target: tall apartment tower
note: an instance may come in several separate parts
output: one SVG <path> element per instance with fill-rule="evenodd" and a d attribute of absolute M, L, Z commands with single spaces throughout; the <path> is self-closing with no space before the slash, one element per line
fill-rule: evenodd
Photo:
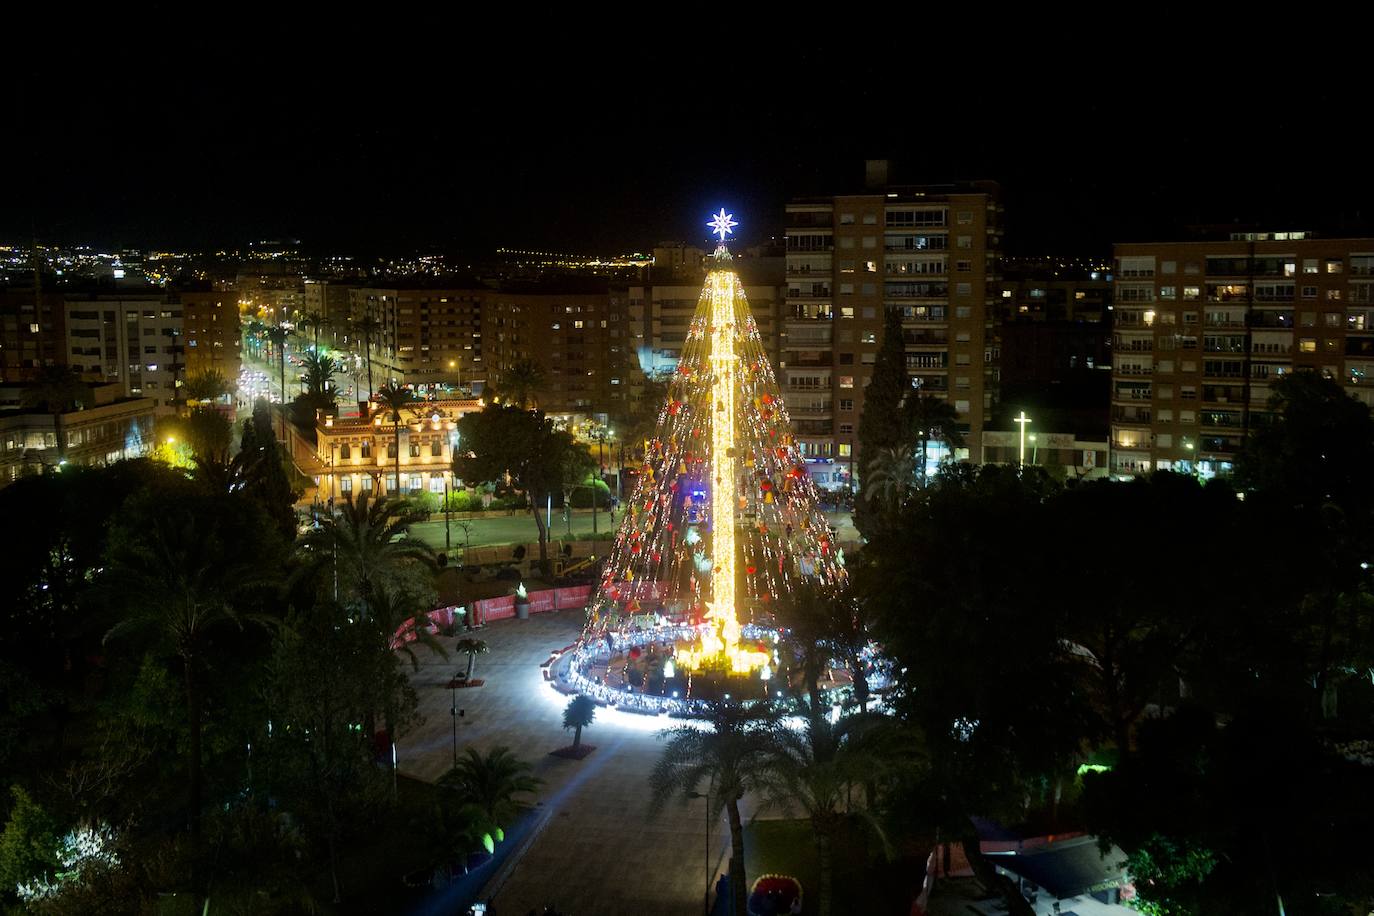
<path fill-rule="evenodd" d="M 1228 241 L 1116 244 L 1116 256 L 1110 462 L 1113 475 L 1129 475 L 1164 469 L 1209 475 L 1228 472 L 1242 441 L 1267 408 L 1271 382 L 1288 373 L 1307 369 L 1340 380 L 1351 394 L 1374 407 L 1374 239 L 1319 239 L 1306 232 L 1233 233 Z"/>
<path fill-rule="evenodd" d="M 865 458 L 857 453 L 858 420 L 882 335 L 885 309 L 898 309 L 902 314 L 908 376 L 922 393 L 945 398 L 957 409 L 967 448 L 954 457 L 980 461 L 983 426 L 990 422 L 997 391 L 997 350 L 992 332 L 1002 233 L 1002 209 L 998 187 L 989 181 L 963 185 L 882 186 L 862 194 L 795 200 L 787 206 L 786 290 L 780 375 L 800 447 L 819 486 L 837 490 L 854 483 Z M 885 170 L 869 168 L 870 185 L 885 181 Z"/>

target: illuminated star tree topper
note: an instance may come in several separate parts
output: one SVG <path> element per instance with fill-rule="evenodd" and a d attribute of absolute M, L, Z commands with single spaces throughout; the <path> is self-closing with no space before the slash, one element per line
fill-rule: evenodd
<path fill-rule="evenodd" d="M 723 207 L 722 207 L 719 213 L 713 216 L 712 220 L 707 225 L 711 228 L 713 233 L 719 236 L 721 245 L 723 245 L 728 235 L 732 234 L 733 227 L 737 226 L 738 222 L 733 219 L 733 214 L 727 214 Z"/>

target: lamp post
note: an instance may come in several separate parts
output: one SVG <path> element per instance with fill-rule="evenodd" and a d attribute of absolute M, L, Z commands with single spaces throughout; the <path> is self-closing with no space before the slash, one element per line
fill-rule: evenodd
<path fill-rule="evenodd" d="M 706 794 L 694 792 L 687 793 L 688 798 L 705 800 L 704 812 L 705 844 L 704 874 L 705 886 L 703 900 L 703 910 L 704 916 L 709 916 L 710 912 L 709 898 L 710 894 L 710 815 L 709 788 Z"/>
<path fill-rule="evenodd" d="M 1032 445 L 1032 464 L 1033 466 L 1038 464 L 1038 447 L 1036 435 L 1032 434 L 1029 438 Z"/>
<path fill-rule="evenodd" d="M 1013 419 L 1019 426 L 1019 437 L 1018 464 L 1024 465 L 1025 453 L 1026 429 L 1028 424 L 1032 422 L 1022 409 L 1018 417 Z"/>

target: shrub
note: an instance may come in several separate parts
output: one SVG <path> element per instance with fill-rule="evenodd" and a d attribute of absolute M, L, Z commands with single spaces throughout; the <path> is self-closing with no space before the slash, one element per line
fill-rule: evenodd
<path fill-rule="evenodd" d="M 575 508 L 590 508 L 592 504 L 592 491 L 590 486 L 582 485 L 572 492 L 571 499 L 571 505 Z M 609 506 L 610 494 L 609 486 L 603 481 L 594 479 L 593 484 L 597 488 L 596 505 L 598 509 L 604 509 Z"/>

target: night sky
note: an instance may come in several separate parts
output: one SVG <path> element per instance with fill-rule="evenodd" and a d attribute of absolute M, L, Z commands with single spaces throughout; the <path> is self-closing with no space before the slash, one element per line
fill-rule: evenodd
<path fill-rule="evenodd" d="M 300 34 L 253 43 L 242 36 L 165 44 L 166 36 L 110 43 L 94 38 L 16 52 L 4 60 L 8 138 L 0 146 L 0 166 L 8 185 L 0 211 L 0 240 L 187 248 L 235 246 L 257 238 L 300 238 L 309 250 L 367 254 L 420 249 L 486 251 L 501 245 L 598 254 L 644 249 L 665 238 L 706 243 L 705 215 L 721 205 L 738 215 L 745 245 L 780 232 L 789 196 L 859 189 L 865 157 L 891 157 L 897 181 L 993 178 L 1005 188 L 1009 252 L 1106 255 L 1113 241 L 1179 237 L 1187 225 L 1229 223 L 1350 233 L 1371 230 L 1374 200 L 1364 122 L 1369 81 L 1326 70 L 1279 80 L 1195 67 L 1165 77 L 1115 63 L 1105 49 L 1059 49 L 964 80 L 933 67 L 837 65 L 828 53 L 751 51 L 716 80 L 704 49 L 660 48 L 648 30 L 634 41 L 619 40 L 612 52 L 539 43 L 480 51 L 470 35 L 449 50 L 420 51 L 336 37 L 313 44 Z"/>

